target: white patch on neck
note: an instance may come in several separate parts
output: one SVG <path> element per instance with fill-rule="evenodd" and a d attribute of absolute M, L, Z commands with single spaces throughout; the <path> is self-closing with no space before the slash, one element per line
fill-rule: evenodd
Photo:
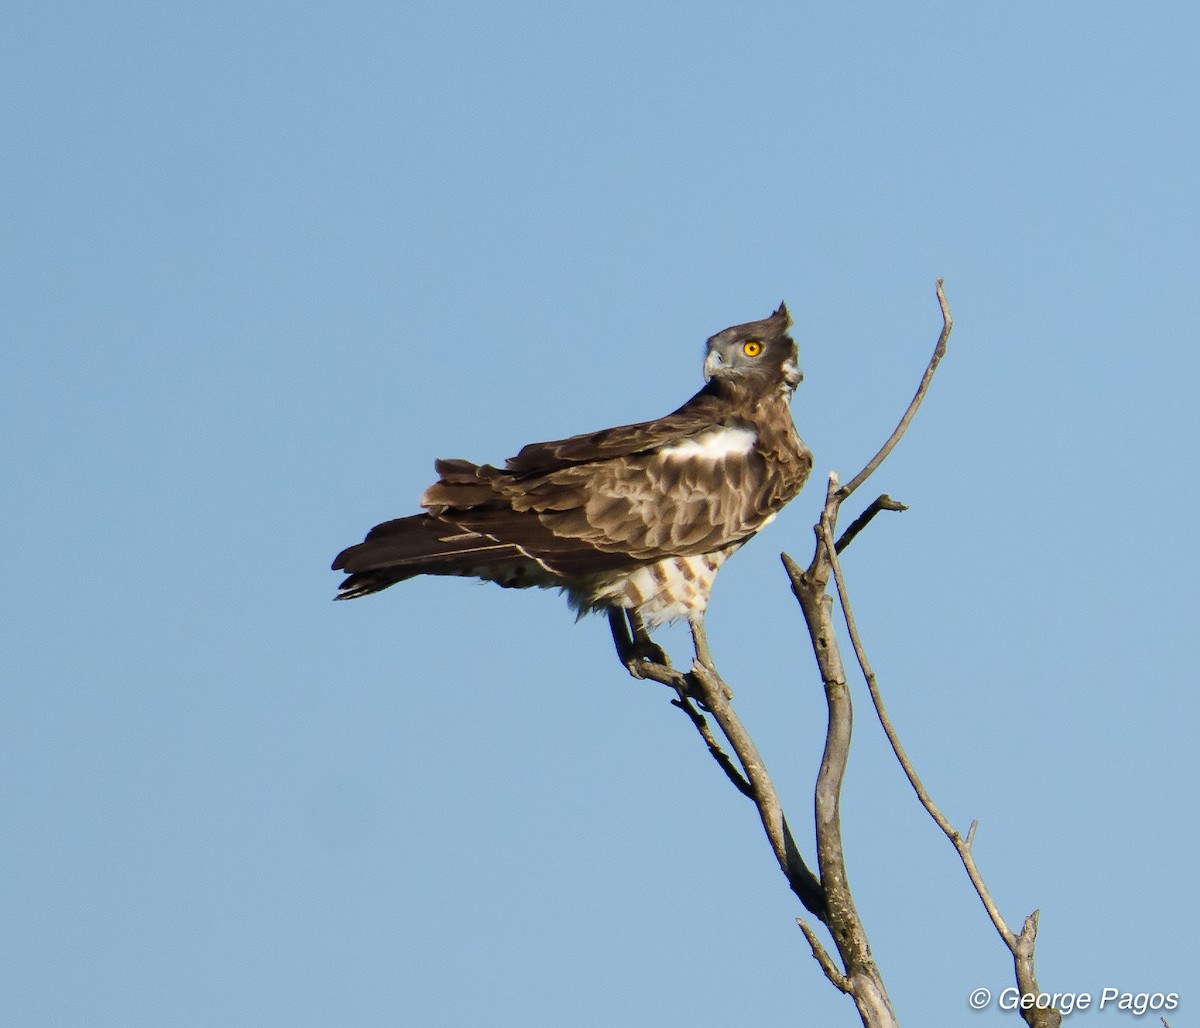
<path fill-rule="evenodd" d="M 756 441 L 756 433 L 752 428 L 740 427 L 722 427 L 706 431 L 694 437 L 683 440 L 660 451 L 662 456 L 669 459 L 698 459 L 710 461 L 718 461 L 730 456 L 745 455 L 751 451 Z"/>

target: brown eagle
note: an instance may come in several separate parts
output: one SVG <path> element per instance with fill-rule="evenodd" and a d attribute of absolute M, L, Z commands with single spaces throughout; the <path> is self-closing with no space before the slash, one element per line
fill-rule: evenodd
<path fill-rule="evenodd" d="M 346 572 L 337 599 L 357 598 L 421 574 L 470 576 L 508 587 L 558 587 L 578 613 L 606 610 L 620 658 L 634 675 L 643 659 L 667 664 L 665 653 L 650 640 L 649 629 L 683 616 L 689 620 L 699 660 L 712 666 L 702 622 L 715 574 L 724 561 L 763 527 L 800 491 L 812 467 L 812 455 L 796 432 L 790 412 L 792 392 L 802 379 L 786 306 L 782 304 L 769 318 L 725 329 L 708 339 L 704 371 L 707 384 L 678 410 L 660 419 L 529 445 L 499 468 L 458 459 L 435 461 L 439 480 L 425 491 L 419 503 L 426 512 L 378 524 L 362 542 L 340 552 L 331 567 Z"/>

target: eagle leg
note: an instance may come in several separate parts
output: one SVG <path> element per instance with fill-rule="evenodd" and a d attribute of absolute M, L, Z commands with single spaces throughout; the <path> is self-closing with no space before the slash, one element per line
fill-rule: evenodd
<path fill-rule="evenodd" d="M 640 665 L 644 662 L 655 663 L 670 668 L 670 661 L 664 650 L 651 639 L 643 620 L 637 613 L 617 608 L 609 608 L 608 613 L 610 628 L 619 659 L 633 677 L 641 678 Z"/>

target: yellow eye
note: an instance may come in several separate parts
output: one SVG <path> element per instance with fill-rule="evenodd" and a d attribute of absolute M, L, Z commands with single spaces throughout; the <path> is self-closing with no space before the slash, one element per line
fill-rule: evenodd
<path fill-rule="evenodd" d="M 742 348 L 745 356 L 753 358 L 759 356 L 762 351 L 762 344 L 756 340 L 751 340 L 744 343 Z"/>

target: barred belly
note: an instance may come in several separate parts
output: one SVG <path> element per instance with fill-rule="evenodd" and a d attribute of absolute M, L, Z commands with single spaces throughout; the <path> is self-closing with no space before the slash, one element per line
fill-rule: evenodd
<path fill-rule="evenodd" d="M 717 570 L 738 546 L 736 545 L 707 554 L 671 557 L 603 581 L 582 595 L 574 595 L 575 606 L 582 611 L 613 607 L 636 610 L 650 629 L 679 618 L 700 618 L 705 611 Z"/>

